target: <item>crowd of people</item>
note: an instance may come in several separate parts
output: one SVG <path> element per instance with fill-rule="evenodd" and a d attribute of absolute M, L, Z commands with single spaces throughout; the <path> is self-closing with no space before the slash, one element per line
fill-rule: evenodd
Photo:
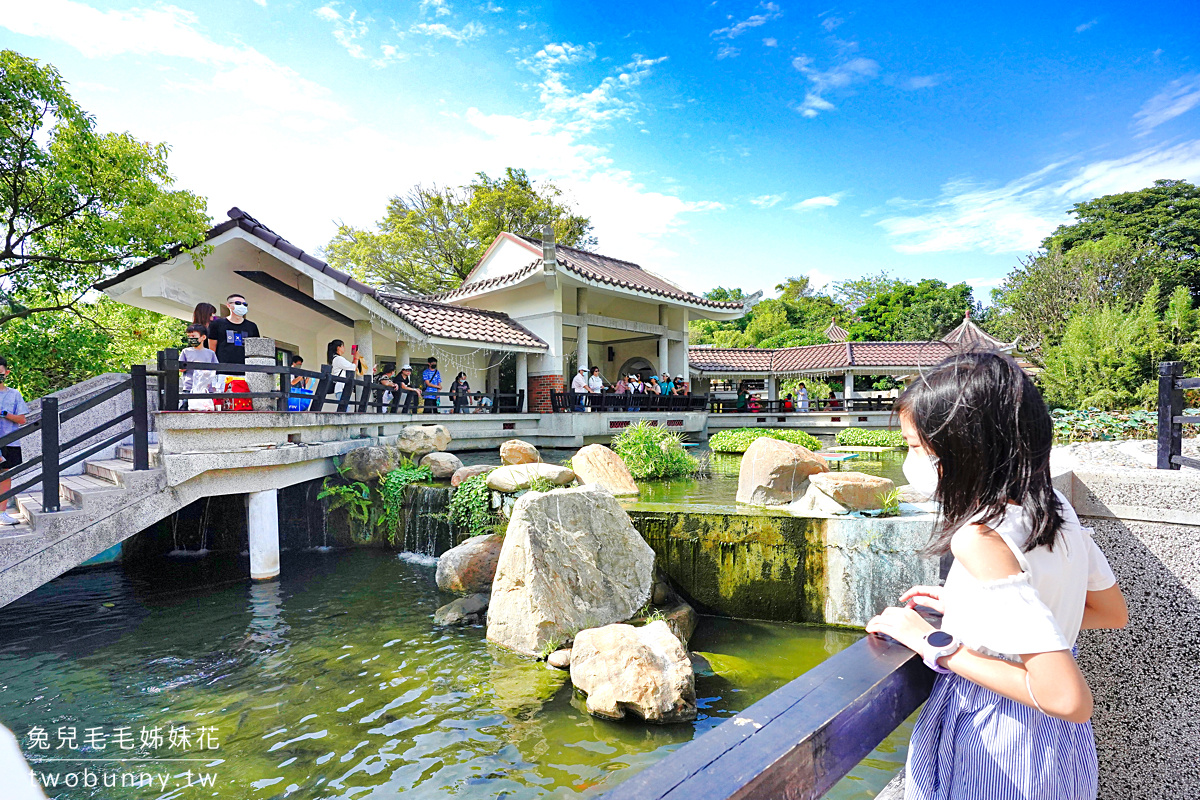
<path fill-rule="evenodd" d="M 665 396 L 669 395 L 680 396 L 689 394 L 689 387 L 681 373 L 672 379 L 668 372 L 659 376 L 654 374 L 644 379 L 637 371 L 624 376 L 620 376 L 615 384 L 610 384 L 603 379 L 598 366 L 580 366 L 571 383 L 570 390 L 573 396 L 573 404 L 576 411 L 585 411 L 585 395 L 610 393 L 628 395 L 632 396 L 643 395 Z M 639 410 L 632 406 L 629 410 Z"/>

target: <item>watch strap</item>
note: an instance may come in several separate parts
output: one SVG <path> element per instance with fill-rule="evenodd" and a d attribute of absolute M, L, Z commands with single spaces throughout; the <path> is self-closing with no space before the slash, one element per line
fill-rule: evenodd
<path fill-rule="evenodd" d="M 950 633 L 951 639 L 946 645 L 938 647 L 929 644 L 929 636 L 940 631 L 935 631 L 925 637 L 926 648 L 922 656 L 925 664 L 932 670 L 941 674 L 948 674 L 953 671 L 938 664 L 939 659 L 953 654 L 961 648 L 962 642 Z"/>

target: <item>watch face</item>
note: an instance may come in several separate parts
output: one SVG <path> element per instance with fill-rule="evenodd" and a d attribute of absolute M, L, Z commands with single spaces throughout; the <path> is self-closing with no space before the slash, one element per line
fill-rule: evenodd
<path fill-rule="evenodd" d="M 928 644 L 936 648 L 948 646 L 953 640 L 953 636 L 947 632 L 938 630 L 931 633 L 927 636 L 926 640 Z"/>

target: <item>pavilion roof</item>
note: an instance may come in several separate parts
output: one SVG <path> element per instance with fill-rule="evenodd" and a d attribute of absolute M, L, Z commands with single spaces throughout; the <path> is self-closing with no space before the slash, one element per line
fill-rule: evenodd
<path fill-rule="evenodd" d="M 953 347 L 944 341 L 919 342 L 846 342 L 773 349 L 745 348 L 716 348 L 704 346 L 689 347 L 689 362 L 692 368 L 702 372 L 742 374 L 756 373 L 769 374 L 827 373 L 851 369 L 866 369 L 877 368 L 888 371 L 913 371 L 934 365 L 953 353 Z"/>
<path fill-rule="evenodd" d="M 847 341 L 849 335 L 847 331 L 836 324 L 836 320 L 831 319 L 830 325 L 822 333 L 832 342 L 843 342 Z"/>
<path fill-rule="evenodd" d="M 941 340 L 954 348 L 955 352 L 965 352 L 993 350 L 1003 352 L 1011 352 L 1016 346 L 1016 341 L 1009 343 L 1005 343 L 985 332 L 972 320 L 968 309 L 962 322 Z"/>

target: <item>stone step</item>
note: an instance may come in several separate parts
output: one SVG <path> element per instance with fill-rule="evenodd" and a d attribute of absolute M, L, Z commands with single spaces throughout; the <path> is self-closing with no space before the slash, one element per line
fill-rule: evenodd
<path fill-rule="evenodd" d="M 133 445 L 121 445 L 118 449 L 118 459 L 132 463 L 133 461 Z M 149 449 L 149 463 L 151 467 L 156 467 L 161 466 L 161 461 L 160 450 L 156 447 L 152 445 Z"/>
<path fill-rule="evenodd" d="M 17 499 L 18 506 L 34 533 L 57 536 L 65 534 L 83 524 L 85 519 L 78 508 L 64 504 L 60 494 L 60 511 L 47 513 L 42 510 L 42 493 L 38 491 L 20 495 Z"/>
<path fill-rule="evenodd" d="M 112 495 L 125 495 L 125 490 L 114 482 L 88 474 L 65 476 L 60 478 L 60 498 L 68 504 L 82 508 L 90 508 L 97 500 L 107 500 Z"/>

